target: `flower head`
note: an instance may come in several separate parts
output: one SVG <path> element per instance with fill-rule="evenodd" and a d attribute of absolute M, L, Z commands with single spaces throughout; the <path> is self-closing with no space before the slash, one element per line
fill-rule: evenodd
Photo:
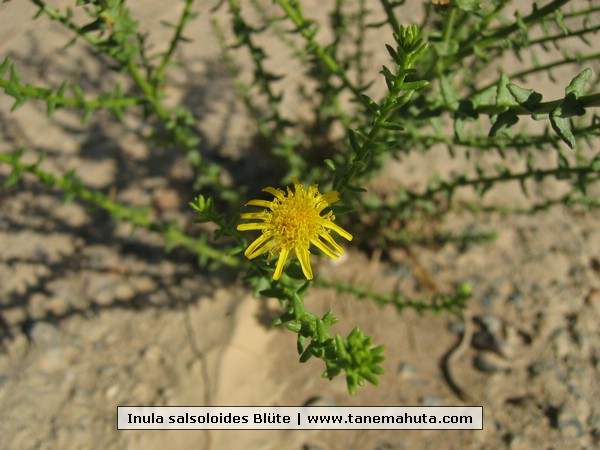
<path fill-rule="evenodd" d="M 267 263 L 277 252 L 279 255 L 273 279 L 278 280 L 281 276 L 287 257 L 291 254 L 298 258 L 304 275 L 309 280 L 313 278 L 309 257 L 310 253 L 309 248 L 311 243 L 329 257 L 336 259 L 345 252 L 335 241 L 329 232 L 333 231 L 348 240 L 352 240 L 352 235 L 334 223 L 335 217 L 331 211 L 320 215 L 328 206 L 339 200 L 339 193 L 334 191 L 321 195 L 316 184 L 305 190 L 299 180 L 293 178 L 294 192 L 288 187 L 287 192 L 271 187 L 262 189 L 274 196 L 274 200 L 252 200 L 245 204 L 265 208 L 261 212 L 243 213 L 241 219 L 257 220 L 259 222 L 244 223 L 237 226 L 238 231 L 261 230 L 262 234 L 247 248 L 244 254 L 250 260 L 268 251 Z"/>

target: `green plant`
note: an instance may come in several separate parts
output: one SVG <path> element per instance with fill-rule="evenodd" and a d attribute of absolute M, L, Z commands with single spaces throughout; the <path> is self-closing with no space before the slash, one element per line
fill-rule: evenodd
<path fill-rule="evenodd" d="M 592 109 L 600 105 L 598 66 L 597 38 L 599 6 L 593 2 L 560 0 L 537 2 L 523 10 L 508 0 L 423 2 L 424 14 L 420 25 L 400 25 L 405 1 L 334 0 L 326 23 L 306 17 L 301 0 L 275 0 L 276 12 L 264 1 L 221 0 L 211 12 L 228 9 L 229 23 L 213 17 L 212 26 L 238 93 L 256 124 L 256 132 L 282 186 L 294 178 L 336 190 L 342 200 L 333 206 L 333 196 L 319 209 L 349 227 L 348 216 L 352 216 L 353 245 L 383 249 L 394 243 L 406 246 L 453 241 L 467 243 L 494 239 L 494 231 L 457 234 L 412 232 L 411 224 L 440 221 L 451 210 L 495 209 L 508 213 L 535 213 L 557 204 L 594 208 L 599 202 L 591 192 L 600 177 L 600 154 L 592 147 L 600 131 L 600 121 Z M 30 100 L 45 102 L 49 116 L 62 107 L 78 109 L 85 124 L 98 110 L 110 110 L 118 121 L 133 111 L 158 120 L 154 132 L 183 151 L 196 174 L 194 189 L 199 194 L 191 204 L 200 221 L 214 224 L 215 236 L 190 237 L 180 225 L 152 220 L 145 209 L 132 208 L 82 184 L 74 171 L 58 176 L 43 169 L 43 153 L 34 164 L 22 163 L 23 149 L 0 155 L 0 162 L 12 168 L 4 187 L 12 186 L 27 172 L 47 186 L 62 189 L 67 199 L 78 198 L 109 212 L 115 218 L 163 235 L 166 246 L 181 245 L 196 253 L 202 265 L 212 268 L 224 265 L 247 272 L 245 278 L 257 296 L 277 297 L 284 311 L 274 323 L 296 333 L 301 363 L 312 357 L 323 359 L 327 379 L 345 373 L 350 394 L 367 381 L 376 385 L 384 350 L 356 327 L 346 338 L 331 331 L 338 320 L 331 310 L 321 317 L 307 310 L 302 299 L 312 285 L 326 286 L 361 299 L 424 311 L 454 311 L 464 306 L 472 290 L 464 283 L 453 292 L 435 293 L 414 300 L 399 292 L 382 294 L 333 279 L 314 278 L 302 251 L 284 272 L 282 263 L 272 269 L 256 251 L 249 262 L 241 254 L 249 243 L 237 229 L 243 193 L 222 182 L 223 164 L 201 157 L 195 115 L 185 106 L 168 107 L 164 92 L 179 44 L 185 42 L 185 29 L 196 16 L 193 0 L 183 0 L 182 13 L 164 50 L 153 54 L 124 0 L 77 0 L 74 7 L 84 11 L 88 21 L 76 20 L 73 9 L 58 10 L 39 0 L 31 0 L 39 9 L 36 18 L 57 21 L 73 33 L 72 45 L 79 41 L 111 59 L 111 69 L 128 74 L 132 88 L 125 89 L 115 82 L 113 90 L 91 99 L 74 79 L 57 87 L 35 86 L 22 81 L 20 72 L 7 56 L 0 66 L 0 88 L 14 99 L 13 110 Z M 364 189 L 390 158 L 402 160 L 413 153 L 435 158 L 445 146 L 451 157 L 463 157 L 466 163 L 459 173 L 424 178 L 420 188 L 401 186 L 393 196 L 382 199 Z M 519 212 L 506 205 L 483 205 L 485 194 L 502 183 L 518 182 L 526 196 L 532 184 L 551 178 L 569 184 L 568 192 L 557 198 L 542 198 L 529 209 Z M 261 43 L 265 38 L 279 40 L 304 70 L 300 83 L 287 82 L 285 68 L 269 69 L 269 49 Z M 549 75 L 561 66 L 573 73 L 562 95 L 537 92 L 531 80 L 539 74 Z M 282 106 L 284 95 L 297 95 L 312 114 L 303 120 L 288 115 Z M 389 38 L 376 50 L 367 47 L 367 36 L 374 28 Z M 388 61 L 377 74 L 368 62 L 373 52 L 386 53 Z M 520 58 L 524 69 L 504 74 L 502 62 L 511 57 Z M 477 195 L 477 201 L 456 200 L 456 192 L 471 188 Z M 249 56 L 253 79 L 244 82 L 242 55 Z M 340 248 L 331 244 L 323 253 L 336 256 Z M 262 246 L 263 253 L 282 249 L 276 239 L 273 247 Z M 582 49 L 571 50 L 576 39 L 583 41 Z M 299 251 L 293 244 L 280 257 Z M 544 53 L 551 55 L 551 62 L 540 62 Z M 331 33 L 327 39 L 319 32 L 326 27 Z M 507 163 L 507 154 L 519 161 Z M 253 205 L 267 207 L 264 199 Z M 336 130 L 345 129 L 344 139 Z M 485 81 L 497 73 L 496 81 Z"/>

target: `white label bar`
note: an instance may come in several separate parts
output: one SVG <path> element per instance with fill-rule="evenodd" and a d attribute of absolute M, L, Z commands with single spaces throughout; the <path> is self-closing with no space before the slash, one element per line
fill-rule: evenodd
<path fill-rule="evenodd" d="M 303 430 L 318 429 L 322 430 L 385 429 L 428 430 L 434 429 L 463 430 L 483 430 L 483 406 L 434 407 L 390 406 L 364 407 L 254 407 L 240 406 L 218 407 L 182 407 L 118 406 L 117 411 L 117 430 L 173 430 L 196 429 L 233 430 L 266 430 L 270 429 Z"/>

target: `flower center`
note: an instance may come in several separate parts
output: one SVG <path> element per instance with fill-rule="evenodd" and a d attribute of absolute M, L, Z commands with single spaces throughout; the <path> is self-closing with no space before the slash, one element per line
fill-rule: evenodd
<path fill-rule="evenodd" d="M 276 205 L 273 209 L 271 220 L 271 224 L 279 246 L 288 250 L 300 246 L 308 246 L 311 239 L 317 236 L 321 227 L 322 218 L 315 208 L 314 202 L 311 198 L 301 195 L 297 192 L 295 196 L 289 192 L 287 197 L 281 201 L 276 201 Z"/>

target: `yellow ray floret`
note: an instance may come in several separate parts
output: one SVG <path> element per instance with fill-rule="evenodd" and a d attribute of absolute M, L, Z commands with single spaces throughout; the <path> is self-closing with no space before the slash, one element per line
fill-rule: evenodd
<path fill-rule="evenodd" d="M 277 281 L 281 276 L 288 254 L 298 259 L 305 277 L 310 280 L 313 276 L 310 260 L 310 245 L 312 244 L 329 257 L 336 259 L 345 252 L 330 234 L 331 230 L 348 241 L 352 241 L 352 235 L 334 223 L 335 215 L 330 211 L 321 216 L 322 211 L 340 199 L 337 191 L 321 194 L 316 184 L 305 190 L 299 180 L 293 178 L 294 192 L 288 187 L 287 192 L 269 186 L 262 190 L 274 196 L 273 201 L 261 200 L 251 200 L 245 205 L 261 207 L 262 211 L 241 214 L 241 218 L 256 221 L 239 224 L 236 229 L 240 231 L 259 230 L 263 233 L 248 246 L 244 254 L 248 259 L 252 259 L 268 251 L 268 263 L 275 254 L 279 255 L 273 277 Z"/>

